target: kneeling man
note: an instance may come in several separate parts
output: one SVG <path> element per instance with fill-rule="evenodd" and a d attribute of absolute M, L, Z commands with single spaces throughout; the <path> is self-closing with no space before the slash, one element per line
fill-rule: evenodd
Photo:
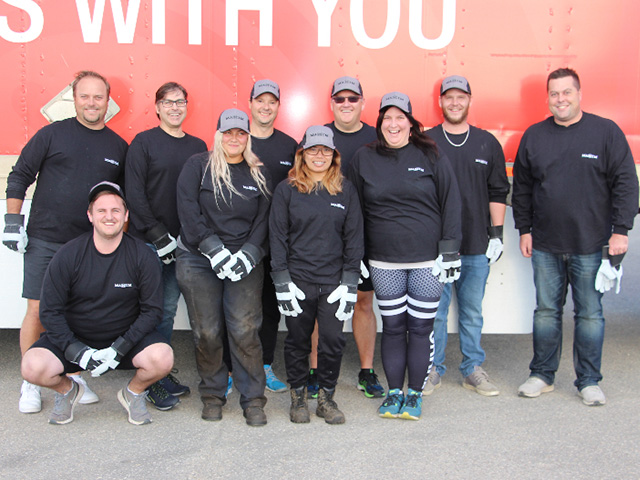
<path fill-rule="evenodd" d="M 136 369 L 136 373 L 128 385 L 118 392 L 117 397 L 128 413 L 129 422 L 136 425 L 151 423 L 151 418 L 146 408 L 146 388 L 169 373 L 173 365 L 173 350 L 155 329 L 162 317 L 163 308 L 161 268 L 157 258 L 145 244 L 122 232 L 129 213 L 119 185 L 109 182 L 101 182 L 92 188 L 89 195 L 88 216 L 94 230 L 82 235 L 64 245 L 53 257 L 45 275 L 40 302 L 40 318 L 46 331 L 24 356 L 22 363 L 22 375 L 28 382 L 55 390 L 55 403 L 49 422 L 53 424 L 65 424 L 73 421 L 73 411 L 83 393 L 83 386 L 71 381 L 65 374 L 83 370 L 90 371 L 95 378 L 114 368 Z"/>

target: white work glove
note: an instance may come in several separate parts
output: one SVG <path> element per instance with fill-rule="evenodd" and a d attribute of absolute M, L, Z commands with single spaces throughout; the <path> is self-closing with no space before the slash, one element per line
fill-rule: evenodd
<path fill-rule="evenodd" d="M 303 311 L 298 302 L 298 300 L 305 300 L 306 297 L 303 291 L 298 288 L 292 281 L 288 270 L 286 270 L 279 272 L 272 272 L 271 274 L 274 284 L 280 313 L 286 316 L 296 317 Z"/>
<path fill-rule="evenodd" d="M 349 320 L 353 317 L 354 309 L 357 299 L 357 289 L 356 285 L 348 285 L 342 284 L 335 289 L 327 298 L 327 303 L 332 304 L 339 300 L 338 308 L 335 314 L 336 318 L 342 322 Z"/>
<path fill-rule="evenodd" d="M 8 248 L 19 253 L 23 254 L 26 252 L 26 248 L 28 244 L 28 238 L 24 226 L 24 215 L 18 214 L 5 214 L 5 226 L 2 239 L 3 244 Z"/>
<path fill-rule="evenodd" d="M 602 249 L 602 259 L 601 264 L 596 274 L 595 285 L 595 289 L 601 293 L 608 291 L 615 286 L 615 293 L 619 294 L 621 286 L 621 280 L 623 273 L 623 269 L 621 264 L 624 254 L 609 256 L 609 246 L 605 245 Z"/>
<path fill-rule="evenodd" d="M 125 354 L 130 350 L 131 346 L 123 337 L 118 337 L 111 346 L 97 351 L 92 356 L 93 360 L 99 363 L 97 367 L 91 370 L 91 377 L 97 377 L 105 373 L 110 370 L 116 369 Z"/>
<path fill-rule="evenodd" d="M 442 284 L 451 283 L 459 279 L 461 268 L 461 260 L 458 251 L 459 243 L 455 240 L 442 240 L 438 242 L 438 248 L 439 254 L 432 269 L 432 273 Z"/>
<path fill-rule="evenodd" d="M 255 266 L 256 264 L 250 254 L 241 249 L 232 256 L 230 261 L 225 265 L 224 270 L 227 277 L 234 282 L 238 281 L 248 276 Z"/>
<path fill-rule="evenodd" d="M 213 271 L 215 272 L 219 279 L 224 280 L 230 272 L 228 269 L 233 263 L 231 252 L 226 248 L 224 246 L 217 236 L 214 235 L 202 241 L 199 245 L 199 251 L 209 259 Z"/>
<path fill-rule="evenodd" d="M 360 277 L 358 280 L 358 284 L 362 284 L 364 280 L 364 279 L 368 279 L 370 276 L 369 270 L 367 268 L 365 263 L 361 259 L 360 270 Z"/>
<path fill-rule="evenodd" d="M 144 237 L 156 247 L 157 254 L 162 262 L 168 265 L 176 260 L 177 241 L 168 231 L 164 225 L 161 223 L 149 230 Z"/>
<path fill-rule="evenodd" d="M 492 226 L 488 228 L 489 237 L 490 237 L 486 253 L 486 256 L 489 260 L 489 264 L 491 265 L 498 261 L 501 256 L 503 252 L 503 226 Z"/>
<path fill-rule="evenodd" d="M 100 366 L 100 361 L 96 360 L 94 357 L 98 350 L 88 346 L 82 342 L 76 341 L 68 346 L 65 350 L 65 358 L 72 363 L 76 364 L 86 371 L 91 371 Z"/>

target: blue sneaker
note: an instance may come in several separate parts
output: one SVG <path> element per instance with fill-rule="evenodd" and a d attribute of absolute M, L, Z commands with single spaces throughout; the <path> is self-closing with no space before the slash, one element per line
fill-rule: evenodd
<path fill-rule="evenodd" d="M 225 397 L 227 397 L 232 393 L 233 389 L 233 378 L 231 374 L 230 376 L 229 374 L 228 379 L 227 389 L 225 393 Z"/>
<path fill-rule="evenodd" d="M 180 384 L 177 378 L 170 373 L 168 375 L 157 382 L 160 386 L 164 388 L 168 393 L 172 395 L 177 396 L 185 395 L 190 393 L 190 389 L 188 386 Z"/>
<path fill-rule="evenodd" d="M 359 372 L 358 379 L 358 383 L 357 388 L 364 392 L 365 396 L 369 398 L 379 398 L 384 397 L 385 393 L 384 389 L 379 382 L 378 378 L 373 369 L 364 369 Z"/>
<path fill-rule="evenodd" d="M 315 399 L 318 398 L 319 385 L 318 380 L 317 374 L 315 369 L 310 369 L 307 384 L 307 398 L 311 399 L 311 398 Z"/>
<path fill-rule="evenodd" d="M 413 390 L 414 389 L 409 388 L 408 393 L 400 410 L 399 418 L 413 420 L 419 420 L 421 415 L 422 392 Z"/>
<path fill-rule="evenodd" d="M 286 385 L 281 381 L 277 377 L 273 371 L 271 365 L 264 365 L 264 370 L 266 378 L 266 389 L 273 392 L 283 392 L 288 389 Z"/>
<path fill-rule="evenodd" d="M 382 404 L 379 408 L 379 416 L 385 418 L 397 418 L 399 415 L 404 402 L 404 395 L 401 389 L 391 389 L 388 393 L 386 398 Z"/>
<path fill-rule="evenodd" d="M 171 394 L 157 382 L 147 388 L 148 395 L 146 396 L 146 400 L 159 410 L 164 411 L 169 410 L 176 406 L 180 402 L 179 398 Z"/>

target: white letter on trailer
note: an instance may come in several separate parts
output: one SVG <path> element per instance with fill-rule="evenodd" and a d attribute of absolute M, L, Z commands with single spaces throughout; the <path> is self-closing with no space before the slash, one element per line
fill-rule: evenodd
<path fill-rule="evenodd" d="M 259 46 L 272 46 L 273 12 L 272 0 L 226 0 L 226 45 L 238 45 L 238 12 L 241 10 L 255 10 L 260 12 L 259 19 L 260 17 L 259 28 L 260 32 L 259 37 Z"/>
<path fill-rule="evenodd" d="M 123 44 L 131 44 L 133 42 L 138 16 L 140 4 L 140 0 L 129 0 L 127 11 L 126 19 L 124 18 L 123 7 L 120 0 L 111 0 L 111 7 L 115 25 L 117 42 Z"/>
<path fill-rule="evenodd" d="M 44 16 L 41 8 L 34 0 L 4 0 L 6 3 L 22 10 L 30 17 L 30 27 L 26 30 L 22 32 L 16 32 L 10 29 L 6 16 L 0 16 L 0 37 L 12 43 L 20 43 L 34 41 L 42 32 L 44 24 Z"/>
<path fill-rule="evenodd" d="M 331 18 L 337 4 L 337 0 L 313 0 L 314 7 L 318 16 L 318 47 L 330 47 L 331 43 Z"/>
<path fill-rule="evenodd" d="M 140 4 L 140 0 L 130 0 L 127 10 L 126 20 L 124 19 L 123 8 L 120 0 L 111 0 L 111 7 L 115 25 L 116 33 L 118 43 L 133 43 L 139 8 Z M 96 0 L 94 8 L 94 15 L 92 20 L 89 9 L 88 0 L 76 0 L 77 9 L 85 43 L 98 43 L 100 39 L 102 23 L 105 5 L 106 0 Z"/>
<path fill-rule="evenodd" d="M 89 9 L 88 0 L 76 0 L 76 4 L 83 37 L 85 43 L 98 43 L 100 38 L 104 9 L 106 0 L 96 0 L 94 8 L 94 15 L 92 20 Z"/>
<path fill-rule="evenodd" d="M 435 39 L 431 39 L 425 38 L 422 31 L 423 5 L 423 0 L 410 0 L 409 30 L 410 36 L 413 43 L 420 48 L 430 50 L 437 50 L 445 47 L 452 41 L 455 30 L 456 8 L 456 0 L 443 0 L 443 7 L 442 30 L 440 36 Z"/>
<path fill-rule="evenodd" d="M 202 0 L 188 0 L 188 24 L 189 38 L 188 43 L 191 45 L 202 45 Z"/>
<path fill-rule="evenodd" d="M 152 0 L 152 44 L 165 44 L 166 23 L 165 0 Z"/>
<path fill-rule="evenodd" d="M 401 4 L 399 0 L 387 0 L 387 22 L 384 33 L 381 37 L 374 39 L 368 36 L 365 30 L 364 23 L 364 0 L 351 0 L 350 13 L 352 30 L 355 38 L 362 46 L 371 49 L 381 49 L 387 47 L 395 38 L 399 29 Z"/>

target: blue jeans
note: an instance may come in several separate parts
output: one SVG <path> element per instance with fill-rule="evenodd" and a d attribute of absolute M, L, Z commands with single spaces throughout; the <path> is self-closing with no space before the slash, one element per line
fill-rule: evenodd
<path fill-rule="evenodd" d="M 482 305 L 486 283 L 489 273 L 488 258 L 484 254 L 480 255 L 461 255 L 461 276 L 456 282 L 445 285 L 436 316 L 434 326 L 434 339 L 435 343 L 434 364 L 438 373 L 443 376 L 446 371 L 445 360 L 445 352 L 447 341 L 447 319 L 452 293 L 453 286 L 455 286 L 458 303 L 458 316 L 460 349 L 463 359 L 459 369 L 463 377 L 470 375 L 474 370 L 474 366 L 481 366 L 485 359 L 485 353 L 481 346 L 481 331 L 483 326 Z"/>
<path fill-rule="evenodd" d="M 163 317 L 160 323 L 157 327 L 157 331 L 163 335 L 170 345 L 173 329 L 175 316 L 177 311 L 180 295 L 180 291 L 176 275 L 176 263 L 165 264 L 158 258 L 162 265 L 163 288 L 164 301 L 163 306 Z M 146 243 L 156 254 L 157 248 L 152 244 Z"/>
<path fill-rule="evenodd" d="M 562 345 L 562 316 L 568 288 L 570 284 L 574 306 L 574 341 L 573 348 L 574 366 L 577 378 L 574 384 L 580 390 L 587 386 L 596 385 L 603 378 L 600 372 L 604 330 L 604 321 L 601 302 L 602 294 L 595 289 L 595 277 L 601 262 L 601 252 L 585 255 L 561 254 L 552 254 L 533 249 L 532 258 L 537 305 L 534 315 L 533 336 L 534 355 L 530 365 L 531 375 L 539 378 L 552 385 L 560 361 Z"/>

